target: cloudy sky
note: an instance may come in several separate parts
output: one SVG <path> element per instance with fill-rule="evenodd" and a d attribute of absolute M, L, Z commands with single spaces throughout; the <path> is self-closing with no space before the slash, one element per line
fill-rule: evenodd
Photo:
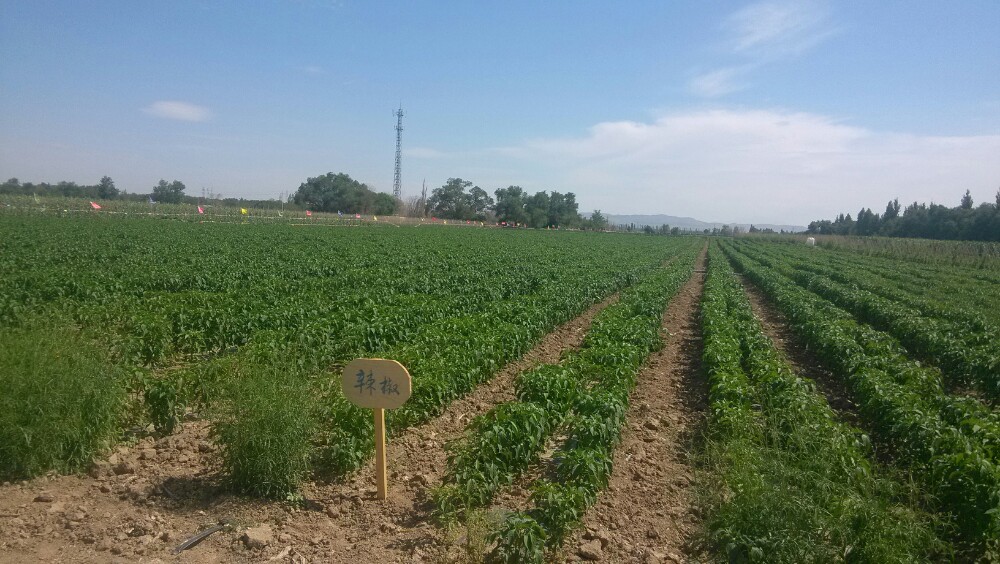
<path fill-rule="evenodd" d="M 665 213 L 710 221 L 800 224 L 869 206 L 880 212 L 891 197 L 956 205 L 967 188 L 977 202 L 992 201 L 1000 183 L 1000 6 L 996 0 L 831 1 L 691 2 L 400 2 L 302 0 L 126 2 L 0 1 L 0 176 L 28 181 L 96 183 L 105 173 L 130 192 L 148 192 L 159 179 L 182 180 L 193 195 L 205 188 L 229 196 L 267 198 L 295 190 L 307 177 L 343 171 L 381 191 L 392 191 L 396 108 L 404 106 L 403 196 L 417 194 L 424 179 L 432 189 L 451 177 L 463 177 L 490 191 L 509 185 L 576 193 L 582 209 L 619 213 Z"/>

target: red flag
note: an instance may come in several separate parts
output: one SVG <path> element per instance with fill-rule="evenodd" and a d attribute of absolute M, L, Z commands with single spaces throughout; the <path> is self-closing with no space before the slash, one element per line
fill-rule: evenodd
<path fill-rule="evenodd" d="M 91 200 L 90 204 L 94 210 L 99 210 L 103 208 L 98 204 L 92 201 Z"/>
<path fill-rule="evenodd" d="M 200 214 L 204 214 L 204 211 L 202 206 L 198 206 L 198 213 Z"/>
<path fill-rule="evenodd" d="M 361 215 L 356 213 L 355 216 L 356 219 L 360 219 L 361 217 Z"/>
<path fill-rule="evenodd" d="M 311 217 L 312 213 L 310 210 L 306 210 L 306 215 L 307 217 Z"/>

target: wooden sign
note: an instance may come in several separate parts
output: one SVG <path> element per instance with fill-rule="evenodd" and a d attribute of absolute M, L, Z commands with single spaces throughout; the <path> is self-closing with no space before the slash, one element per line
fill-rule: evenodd
<path fill-rule="evenodd" d="M 398 408 L 410 397 L 412 389 L 411 377 L 405 367 L 395 360 L 377 359 L 356 359 L 348 364 L 344 370 L 342 385 L 343 391 L 348 400 L 360 407 L 389 409 Z"/>
<path fill-rule="evenodd" d="M 377 489 L 377 498 L 384 501 L 387 496 L 387 480 L 385 430 L 385 409 L 399 408 L 410 396 L 412 391 L 412 380 L 406 368 L 397 361 L 384 359 L 357 359 L 346 365 L 342 379 L 342 390 L 347 399 L 360 407 L 374 409 L 375 457 Z"/>

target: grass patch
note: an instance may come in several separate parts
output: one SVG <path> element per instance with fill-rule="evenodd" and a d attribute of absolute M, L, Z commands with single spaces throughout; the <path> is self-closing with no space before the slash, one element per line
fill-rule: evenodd
<path fill-rule="evenodd" d="M 709 516 L 706 539 L 720 557 L 731 562 L 912 562 L 934 555 L 947 560 L 947 549 L 934 534 L 934 528 L 926 515 L 908 503 L 900 485 L 868 475 L 856 480 L 845 480 L 823 457 L 792 452 L 783 448 L 771 448 L 749 441 L 709 442 L 700 462 L 700 503 Z"/>
<path fill-rule="evenodd" d="M 126 403 L 126 386 L 120 371 L 109 359 L 107 353 L 75 329 L 67 326 L 47 327 L 31 325 L 22 328 L 0 330 L 0 466 L 0 475 L 5 479 L 26 479 L 51 470 L 65 473 L 83 470 L 101 450 L 110 446 L 118 434 Z"/>
<path fill-rule="evenodd" d="M 234 366 L 235 372 L 225 389 L 224 400 L 219 404 L 214 429 L 217 443 L 221 446 L 223 467 L 230 487 L 237 492 L 265 498 L 290 498 L 295 496 L 299 485 L 309 472 L 313 438 L 316 433 L 318 422 L 315 397 L 307 380 L 288 363 L 247 360 Z"/>

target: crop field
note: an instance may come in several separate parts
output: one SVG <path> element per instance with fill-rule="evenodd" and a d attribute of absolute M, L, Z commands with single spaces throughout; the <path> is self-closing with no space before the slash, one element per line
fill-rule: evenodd
<path fill-rule="evenodd" d="M 7 214 L 0 224 L 0 561 L 106 561 L 529 562 L 583 560 L 611 561 L 896 562 L 998 559 L 1000 553 L 1000 269 L 951 245 L 945 255 L 860 251 L 846 243 L 809 247 L 803 241 L 380 224 L 215 223 L 85 213 L 56 215 Z M 409 369 L 414 389 L 405 405 L 387 411 L 389 496 L 375 499 L 373 411 L 352 404 L 340 389 L 343 367 L 355 358 L 394 358 Z"/>

